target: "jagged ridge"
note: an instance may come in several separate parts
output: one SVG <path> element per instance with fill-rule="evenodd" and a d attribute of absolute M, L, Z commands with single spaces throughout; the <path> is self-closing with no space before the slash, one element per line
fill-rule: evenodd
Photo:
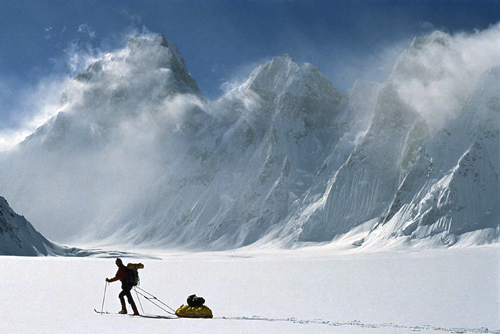
<path fill-rule="evenodd" d="M 56 222 L 62 237 L 79 231 L 79 236 L 157 246 L 187 245 L 194 247 L 236 247 L 260 241 L 277 240 L 287 245 L 302 241 L 329 241 L 364 224 L 372 226 L 354 245 L 359 246 L 393 243 L 415 244 L 422 240 L 438 240 L 440 245 L 453 245 L 468 232 L 483 231 L 487 236 L 472 243 L 493 242 L 498 240 L 499 138 L 498 67 L 492 67 L 474 82 L 465 99 L 461 97 L 441 125 L 433 122 L 407 93 L 412 80 L 444 80 L 453 75 L 445 71 L 436 77 L 434 71 L 416 60 L 431 47 L 452 48 L 441 34 L 416 41 L 401 58 L 385 84 L 358 82 L 344 96 L 337 92 L 329 80 L 310 64 L 298 65 L 290 56 L 277 57 L 254 70 L 244 83 L 213 102 L 207 101 L 199 91 L 175 45 L 161 35 L 152 40 L 133 36 L 127 48 L 108 55 L 72 80 L 62 98 L 59 113 L 5 158 L 4 167 L 17 163 L 29 167 L 35 161 L 43 176 L 34 176 L 23 170 L 7 173 L 1 189 L 43 223 L 61 203 L 69 208 Z M 47 197 L 43 207 L 31 208 L 43 191 Z"/>
<path fill-rule="evenodd" d="M 47 255 L 51 253 L 54 253 L 57 247 L 45 238 L 38 232 L 33 227 L 24 217 L 15 213 L 4 198 L 0 196 L 0 255 L 17 255 L 28 256 Z"/>

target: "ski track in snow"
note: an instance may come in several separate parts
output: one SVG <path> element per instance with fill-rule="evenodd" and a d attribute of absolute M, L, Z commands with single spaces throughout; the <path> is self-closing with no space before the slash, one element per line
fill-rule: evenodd
<path fill-rule="evenodd" d="M 486 328 L 471 329 L 463 328 L 455 328 L 435 327 L 427 325 L 415 326 L 407 326 L 390 323 L 378 324 L 366 324 L 356 320 L 348 322 L 338 322 L 320 319 L 306 320 L 298 319 L 293 317 L 289 318 L 267 318 L 259 316 L 255 316 L 251 317 L 214 317 L 214 319 L 235 320 L 255 321 L 276 322 L 289 322 L 299 324 L 315 324 L 326 325 L 336 327 L 345 327 L 350 326 L 369 329 L 383 328 L 387 328 L 395 330 L 427 331 L 431 331 L 447 333 L 500 333 L 500 330 L 491 331 Z"/>
<path fill-rule="evenodd" d="M 392 323 L 374 324 L 363 323 L 356 320 L 348 322 L 338 322 L 320 319 L 304 320 L 293 317 L 287 318 L 268 318 L 255 315 L 251 317 L 214 317 L 213 320 L 249 321 L 276 322 L 286 322 L 303 325 L 314 324 L 336 327 L 353 327 L 365 329 L 378 329 L 385 328 L 393 330 L 408 330 L 417 332 L 422 331 L 449 333 L 486 333 L 499 334 L 500 330 L 495 330 L 491 331 L 487 328 L 478 328 L 474 329 L 468 328 L 456 328 L 436 327 L 428 325 L 412 326 L 405 326 Z M 159 320 L 168 320 L 181 319 L 175 316 L 164 316 L 153 314 L 142 314 L 138 317 Z M 109 315 L 123 317 L 124 315 L 116 313 L 102 312 L 94 310 L 97 314 L 104 315 Z M 136 317 L 129 314 L 128 316 L 132 317 Z"/>
<path fill-rule="evenodd" d="M 390 323 L 377 324 L 363 323 L 356 320 L 348 322 L 339 322 L 320 319 L 304 320 L 293 317 L 287 318 L 268 318 L 255 315 L 251 317 L 241 316 L 243 317 L 214 317 L 213 320 L 249 321 L 276 322 L 286 322 L 304 325 L 313 324 L 330 326 L 335 327 L 353 327 L 365 329 L 378 329 L 385 328 L 393 330 L 408 330 L 417 332 L 421 331 L 449 333 L 486 333 L 499 334 L 500 330 L 495 330 L 491 331 L 487 328 L 454 328 L 438 327 L 427 325 L 411 326 L 407 326 Z M 150 319 L 163 320 L 167 320 L 182 319 L 175 316 L 165 316 L 153 314 L 142 314 L 137 317 Z M 123 317 L 124 315 L 116 313 L 103 312 L 93 309 L 97 314 Z M 136 317 L 136 316 L 129 314 L 127 315 L 131 317 Z"/>

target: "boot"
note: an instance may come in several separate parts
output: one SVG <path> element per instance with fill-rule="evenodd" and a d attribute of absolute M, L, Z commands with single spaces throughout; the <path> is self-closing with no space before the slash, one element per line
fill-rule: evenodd
<path fill-rule="evenodd" d="M 122 308 L 120 312 L 118 313 L 121 314 L 127 314 L 127 310 L 125 305 L 122 305 Z"/>
<path fill-rule="evenodd" d="M 133 311 L 133 315 L 139 315 L 139 313 L 135 304 L 131 304 L 132 309 Z"/>

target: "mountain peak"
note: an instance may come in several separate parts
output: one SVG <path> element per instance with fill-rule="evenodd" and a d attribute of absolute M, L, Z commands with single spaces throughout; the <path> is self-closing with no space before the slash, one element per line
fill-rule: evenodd
<path fill-rule="evenodd" d="M 107 77 L 117 81 L 121 78 L 128 75 L 145 77 L 145 73 L 166 69 L 171 71 L 172 75 L 166 73 L 162 75 L 160 81 L 164 82 L 169 81 L 168 85 L 172 93 L 183 92 L 198 94 L 200 93 L 199 89 L 194 79 L 190 76 L 184 60 L 177 47 L 173 42 L 167 40 L 162 33 L 154 38 L 144 37 L 136 35 L 131 37 L 126 48 L 107 55 L 95 62 L 91 64 L 74 78 L 80 82 L 99 81 L 103 73 Z M 158 75 L 151 75 L 152 78 L 158 78 Z M 131 77 L 130 81 L 134 81 Z"/>
<path fill-rule="evenodd" d="M 182 93 L 201 97 L 202 95 L 195 81 L 190 75 L 183 59 L 176 45 L 161 35 L 154 37 L 135 36 L 131 37 L 125 48 L 104 55 L 81 72 L 68 84 L 63 92 L 57 112 L 51 119 L 25 140 L 36 145 L 43 144 L 50 147 L 61 146 L 69 149 L 99 146 L 112 129 L 118 129 L 119 125 L 131 118 L 148 115 L 152 116 L 165 108 L 163 102 Z M 144 107 L 145 102 L 149 107 Z"/>
<path fill-rule="evenodd" d="M 135 35 L 129 40 L 128 47 L 130 53 L 127 58 L 127 62 L 139 67 L 146 66 L 153 68 L 166 69 L 170 69 L 173 73 L 179 87 L 184 92 L 199 93 L 199 89 L 195 81 L 189 74 L 184 58 L 182 57 L 178 48 L 174 43 L 166 39 L 164 35 L 161 34 L 152 39 Z"/>
<path fill-rule="evenodd" d="M 298 96 L 328 96 L 332 97 L 336 100 L 340 99 L 340 95 L 335 89 L 330 81 L 314 66 L 308 63 L 300 66 L 295 62 L 291 56 L 286 54 L 279 57 L 275 57 L 270 61 L 265 64 L 260 66 L 252 72 L 249 78 L 243 86 L 259 94 L 275 94 L 278 96 L 284 93 L 287 93 Z"/>
<path fill-rule="evenodd" d="M 132 50 L 139 49 L 149 48 L 157 46 L 158 47 L 170 48 L 174 49 L 176 53 L 180 53 L 174 43 L 168 41 L 163 34 L 159 34 L 153 39 L 142 37 L 135 35 L 130 38 L 127 47 Z"/>
<path fill-rule="evenodd" d="M 499 106 L 500 68 L 487 63 L 476 68 L 465 61 L 449 36 L 436 34 L 433 40 L 415 42 L 412 49 L 402 56 L 389 80 L 382 84 L 358 82 L 342 97 L 319 69 L 310 64 L 298 64 L 288 55 L 276 57 L 254 70 L 245 83 L 212 103 L 195 94 L 185 64 L 176 46 L 162 35 L 131 38 L 128 46 L 104 57 L 88 69 L 88 76 L 68 83 L 67 96 L 56 111 L 60 113 L 33 135 L 30 144 L 0 159 L 0 190 L 25 214 L 34 218 L 61 241 L 78 238 L 122 244 L 133 243 L 146 247 L 188 247 L 220 249 L 270 241 L 291 246 L 293 242 L 355 241 L 355 247 L 451 245 L 499 242 Z M 0 251 L 3 247 L 0 215 Z M 473 80 L 464 80 L 469 73 Z"/>

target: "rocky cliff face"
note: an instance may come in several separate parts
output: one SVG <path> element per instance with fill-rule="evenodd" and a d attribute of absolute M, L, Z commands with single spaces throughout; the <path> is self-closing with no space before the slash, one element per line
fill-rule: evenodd
<path fill-rule="evenodd" d="M 0 197 L 0 255 L 11 255 L 32 256 L 53 254 L 56 250 L 56 246 L 50 242 L 39 233 L 33 227 L 24 217 L 19 215 L 14 212 L 3 197 Z"/>

